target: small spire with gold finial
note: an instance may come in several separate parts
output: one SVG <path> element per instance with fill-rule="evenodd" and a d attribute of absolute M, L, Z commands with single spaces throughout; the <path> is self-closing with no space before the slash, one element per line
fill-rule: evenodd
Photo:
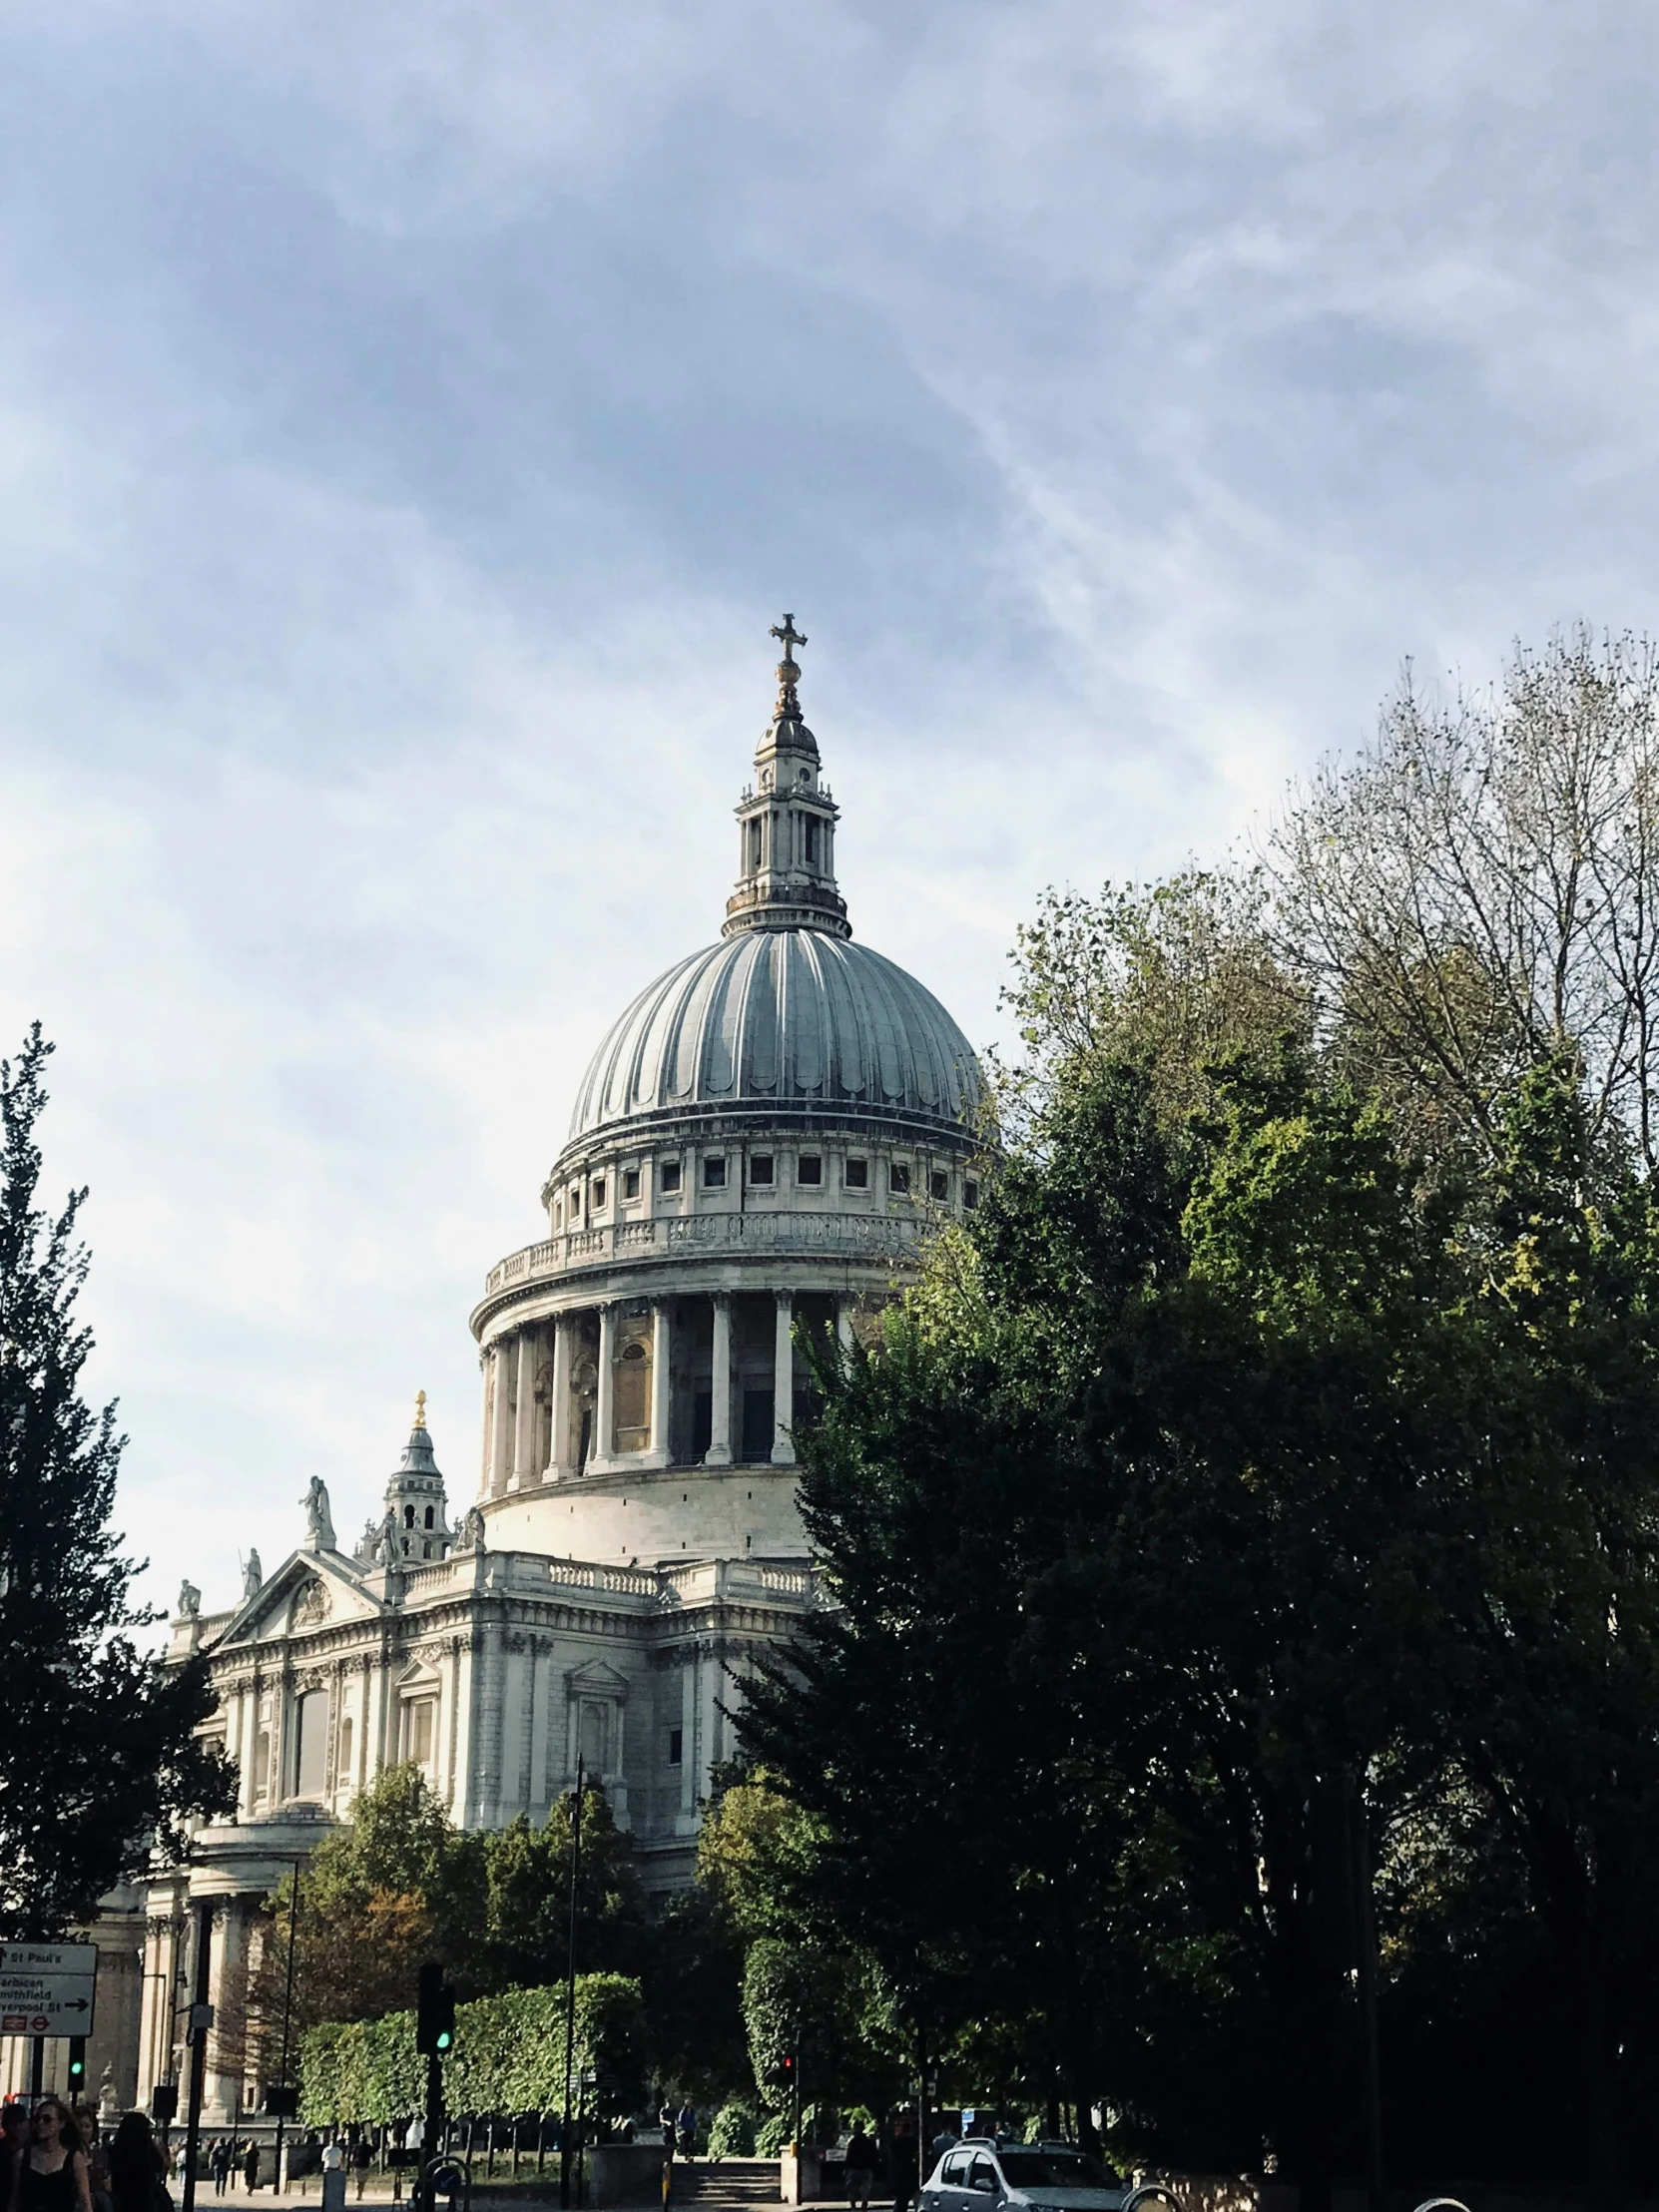
<path fill-rule="evenodd" d="M 427 1426 L 425 1413 L 426 1401 L 426 1394 L 422 1388 L 416 1391 L 413 1426 L 418 1429 L 423 1429 Z"/>
<path fill-rule="evenodd" d="M 745 789 L 736 812 L 740 826 L 740 874 L 727 908 L 723 936 L 750 929 L 810 928 L 843 938 L 851 935 L 834 875 L 833 842 L 837 811 L 823 781 L 817 738 L 803 718 L 798 690 L 801 669 L 794 652 L 809 641 L 788 612 L 769 632 L 782 646 L 777 704 L 756 748 L 754 785 Z"/>

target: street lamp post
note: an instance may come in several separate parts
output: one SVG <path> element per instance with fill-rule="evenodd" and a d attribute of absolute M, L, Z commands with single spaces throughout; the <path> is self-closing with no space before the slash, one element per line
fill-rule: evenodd
<path fill-rule="evenodd" d="M 573 2076 L 577 1915 L 583 1798 L 585 1774 L 583 1760 L 579 1751 L 573 1809 L 567 1956 L 566 2053 L 563 2125 L 561 2131 L 560 2204 L 563 2212 L 568 2212 L 571 2204 L 572 2127 L 571 2098 Z"/>
<path fill-rule="evenodd" d="M 279 2067 L 279 2084 L 283 2093 L 277 2119 L 273 2182 L 274 2192 L 280 2192 L 282 2185 L 282 2162 L 287 2104 L 291 2017 L 295 1964 L 296 1936 L 300 1897 L 300 1883 L 303 1860 L 295 1859 L 293 1869 L 285 1976 L 282 2037 Z"/>

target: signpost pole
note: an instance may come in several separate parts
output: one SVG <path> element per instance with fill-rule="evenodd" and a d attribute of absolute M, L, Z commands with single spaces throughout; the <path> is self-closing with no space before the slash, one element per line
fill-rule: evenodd
<path fill-rule="evenodd" d="M 190 2048 L 191 2062 L 183 2186 L 183 2212 L 195 2212 L 196 2188 L 205 2079 L 208 2029 L 213 2015 L 209 2001 L 213 1908 L 210 1900 L 200 1900 L 197 1909 L 197 1932 L 193 1999 L 191 2011 Z"/>
<path fill-rule="evenodd" d="M 285 2091 L 288 2085 L 288 2073 L 296 1936 L 300 1898 L 300 1883 L 303 1861 L 295 1859 L 293 1871 L 285 1977 L 281 2055 L 279 2069 L 280 2081 Z M 282 2111 L 277 2118 L 273 2185 L 274 2191 L 281 2192 L 284 2182 L 282 2163 L 287 2100 L 284 2094 Z"/>
<path fill-rule="evenodd" d="M 31 2105 L 42 2098 L 44 2086 L 44 2057 L 45 2037 L 37 2034 L 32 2039 L 30 2086 Z"/>

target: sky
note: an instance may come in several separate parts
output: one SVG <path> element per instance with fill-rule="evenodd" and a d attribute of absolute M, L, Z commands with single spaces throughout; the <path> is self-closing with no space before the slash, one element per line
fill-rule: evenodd
<path fill-rule="evenodd" d="M 716 933 L 736 861 L 731 812 L 772 701 L 770 624 L 790 609 L 807 635 L 803 697 L 843 815 L 836 855 L 856 934 L 909 965 L 978 1041 L 995 1036 L 1009 941 L 1046 886 L 1144 877 L 1228 848 L 1316 757 L 1363 744 L 1403 663 L 1477 684 L 1557 624 L 1659 629 L 1659 228 L 1653 146 L 1659 16 L 1637 5 L 1250 0 L 6 0 L 0 11 L 0 1052 L 38 1017 L 54 1041 L 46 1187 L 88 1184 L 90 1386 L 129 1435 L 117 1512 L 150 1598 L 170 1603 L 184 1574 L 226 1605 L 251 1544 L 270 1571 L 303 1536 L 302 1491 L 319 1473 L 347 1542 L 376 1507 L 421 1386 L 457 1511 L 477 1481 L 480 1387 L 467 1318 L 491 1264 L 539 1235 L 538 1197 L 587 1056 L 639 986 Z"/>

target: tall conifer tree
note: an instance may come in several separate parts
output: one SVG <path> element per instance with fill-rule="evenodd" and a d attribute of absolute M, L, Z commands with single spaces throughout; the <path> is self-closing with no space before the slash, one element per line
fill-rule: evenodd
<path fill-rule="evenodd" d="M 204 1660 L 168 1671 L 132 1637 L 159 1616 L 134 1607 L 129 1594 L 134 1568 L 110 1524 L 121 1449 L 113 1403 L 96 1412 L 81 1396 L 81 1379 L 94 1339 L 74 1313 L 90 1260 L 75 1231 L 86 1190 L 71 1193 L 55 1217 L 36 1204 L 42 1164 L 35 1131 L 48 1099 L 42 1079 L 51 1047 L 36 1023 L 16 1061 L 0 1062 L 0 1676 L 6 1708 L 0 1724 L 0 1938 L 45 1938 L 89 1917 L 100 1895 L 145 1867 L 158 1843 L 164 1854 L 183 1849 L 182 1825 L 191 1815 L 229 1809 L 228 1768 L 194 1733 L 213 1706 Z"/>

